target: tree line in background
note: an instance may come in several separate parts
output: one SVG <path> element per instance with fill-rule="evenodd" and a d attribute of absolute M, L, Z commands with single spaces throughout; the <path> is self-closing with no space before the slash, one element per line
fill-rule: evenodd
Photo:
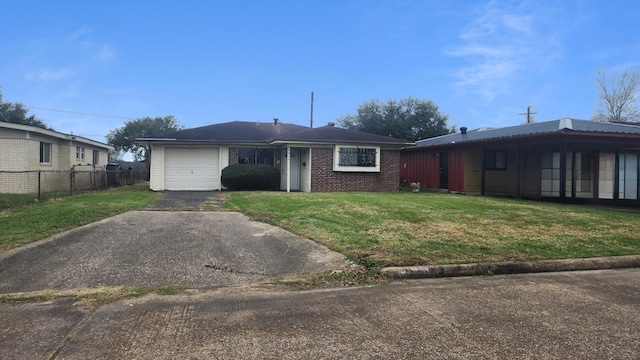
<path fill-rule="evenodd" d="M 131 153 L 136 161 L 148 161 L 150 158 L 150 148 L 134 142 L 136 138 L 148 137 L 176 131 L 184 129 L 173 115 L 169 115 L 164 117 L 146 117 L 127 121 L 124 126 L 110 131 L 106 138 L 108 144 L 114 147 L 115 151 L 112 155 L 115 158 L 121 157 L 123 153 Z"/>
<path fill-rule="evenodd" d="M 19 124 L 39 127 L 44 129 L 53 130 L 53 128 L 45 123 L 44 121 L 38 118 L 34 115 L 27 116 L 29 109 L 20 102 L 13 103 L 9 102 L 0 102 L 0 121 Z"/>
<path fill-rule="evenodd" d="M 447 123 L 449 116 L 441 112 L 436 104 L 432 100 L 408 97 L 398 101 L 390 100 L 384 103 L 379 100 L 366 101 L 359 106 L 355 114 L 351 114 L 338 118 L 339 125 L 345 128 L 412 141 L 448 134 L 456 131 L 455 127 L 449 127 Z"/>
<path fill-rule="evenodd" d="M 606 70 L 598 69 L 598 74 L 595 80 L 595 85 L 598 90 L 598 99 L 596 103 L 598 107 L 595 111 L 592 120 L 606 122 L 627 123 L 640 121 L 640 112 L 638 109 L 638 98 L 640 90 L 640 75 L 638 71 L 630 71 L 626 70 L 622 73 L 614 72 L 608 75 Z"/>

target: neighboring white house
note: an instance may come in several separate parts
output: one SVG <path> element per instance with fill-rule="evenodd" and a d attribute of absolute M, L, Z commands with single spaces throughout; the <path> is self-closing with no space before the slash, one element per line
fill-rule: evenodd
<path fill-rule="evenodd" d="M 0 172 L 41 171 L 50 171 L 69 170 L 77 166 L 93 169 L 102 169 L 108 162 L 108 151 L 114 148 L 103 143 L 82 137 L 58 132 L 33 126 L 4 122 L 0 122 Z M 19 176 L 3 176 L 0 185 L 0 193 L 14 193 L 29 192 L 31 189 L 25 189 L 23 182 Z"/>

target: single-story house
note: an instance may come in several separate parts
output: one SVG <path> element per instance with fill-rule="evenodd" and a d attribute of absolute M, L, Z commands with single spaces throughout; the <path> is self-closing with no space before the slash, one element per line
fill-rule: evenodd
<path fill-rule="evenodd" d="M 150 188 L 155 191 L 170 190 L 222 190 L 221 173 L 225 167 L 235 164 L 269 164 L 281 170 L 281 189 L 288 191 L 319 192 L 350 191 L 393 191 L 399 189 L 400 150 L 415 143 L 399 139 L 335 127 L 333 123 L 317 128 L 281 123 L 275 119 L 270 123 L 236 121 L 183 130 L 151 137 L 135 139 L 138 143 L 149 146 L 151 150 L 150 163 Z"/>
<path fill-rule="evenodd" d="M 103 143 L 79 136 L 61 133 L 51 130 L 33 126 L 4 122 L 0 122 L 0 172 L 48 171 L 68 171 L 73 167 L 102 168 L 108 163 L 108 152 L 114 148 Z M 17 176 L 3 176 L 0 186 L 0 193 L 28 193 L 34 191 L 33 186 L 37 192 L 37 184 L 25 187 L 24 178 Z"/>
<path fill-rule="evenodd" d="M 419 182 L 423 188 L 482 195 L 492 195 L 543 200 L 605 202 L 615 201 L 632 205 L 640 205 L 639 189 L 640 127 L 626 124 L 606 123 L 565 118 L 555 120 L 502 128 L 483 128 L 471 130 L 461 127 L 460 132 L 418 141 L 416 147 L 403 150 L 401 157 L 401 179 L 404 183 Z"/>

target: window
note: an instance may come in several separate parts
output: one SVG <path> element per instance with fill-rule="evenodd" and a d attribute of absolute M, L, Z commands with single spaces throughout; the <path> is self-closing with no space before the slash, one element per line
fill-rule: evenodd
<path fill-rule="evenodd" d="M 83 147 L 78 147 L 80 146 L 76 147 L 76 159 L 79 160 L 84 160 L 85 158 L 85 148 Z"/>
<path fill-rule="evenodd" d="M 380 172 L 380 152 L 378 147 L 345 146 L 336 146 L 334 153 L 334 171 L 367 172 Z"/>
<path fill-rule="evenodd" d="M 274 149 L 250 148 L 238 148 L 238 164 L 264 164 L 273 166 L 274 164 L 275 153 Z"/>
<path fill-rule="evenodd" d="M 52 145 L 53 144 L 44 142 L 40 142 L 40 163 L 51 163 L 51 151 Z"/>
<path fill-rule="evenodd" d="M 580 174 L 579 172 L 580 190 L 582 192 L 591 192 L 591 171 L 592 158 L 590 153 L 581 153 L 580 156 Z"/>
<path fill-rule="evenodd" d="M 541 162 L 541 196 L 559 197 L 560 193 L 560 152 L 554 152 L 552 153 L 542 153 Z"/>
<path fill-rule="evenodd" d="M 92 163 L 92 165 L 99 165 L 99 151 L 97 150 L 93 150 Z"/>
<path fill-rule="evenodd" d="M 638 154 L 619 154 L 619 199 L 627 199 L 638 200 Z"/>
<path fill-rule="evenodd" d="M 507 166 L 506 165 L 506 150 L 485 150 L 484 154 L 485 158 L 484 160 L 485 164 L 485 170 L 506 170 Z"/>

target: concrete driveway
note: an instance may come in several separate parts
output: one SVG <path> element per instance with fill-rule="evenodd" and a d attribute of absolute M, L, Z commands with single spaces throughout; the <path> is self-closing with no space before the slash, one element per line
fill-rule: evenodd
<path fill-rule="evenodd" d="M 177 211 L 132 211 L 29 245 L 0 254 L 0 293 L 25 292 L 52 289 L 56 290 L 105 286 L 136 286 L 179 285 L 197 288 L 256 283 L 282 275 L 306 271 L 321 271 L 339 267 L 345 262 L 343 256 L 315 243 L 273 226 L 251 221 L 240 213 L 224 212 Z"/>

